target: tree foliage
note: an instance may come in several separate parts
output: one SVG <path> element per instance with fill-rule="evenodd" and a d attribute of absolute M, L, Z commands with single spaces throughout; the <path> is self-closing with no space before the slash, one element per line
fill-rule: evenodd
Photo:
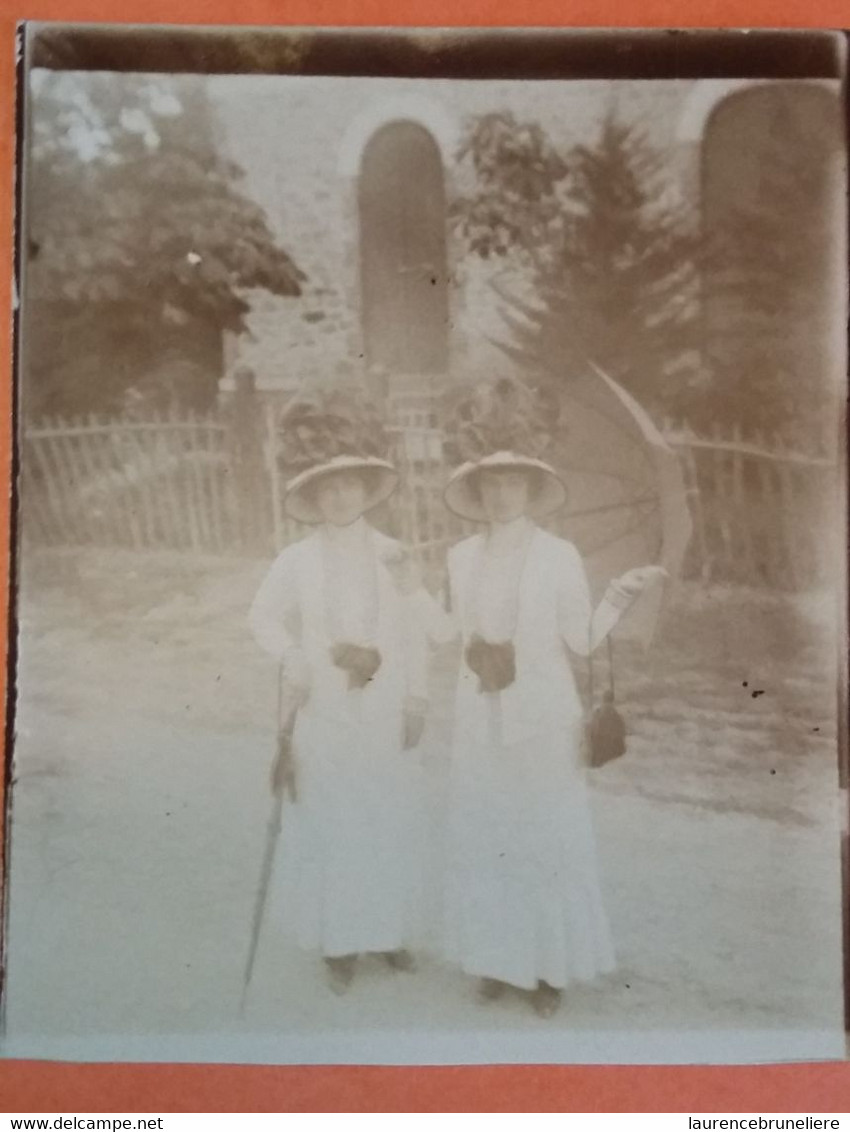
<path fill-rule="evenodd" d="M 749 166 L 722 154 L 728 140 L 723 134 L 737 125 L 731 112 L 709 127 L 707 158 L 719 183 L 706 186 L 706 222 L 714 230 L 719 252 L 704 279 L 705 357 L 712 379 L 703 392 L 701 410 L 717 419 L 729 415 L 751 427 L 776 431 L 805 445 L 823 436 L 823 426 L 836 418 L 838 382 L 832 380 L 838 357 L 836 299 L 840 307 L 840 250 L 836 244 L 841 224 L 840 163 L 840 125 L 836 100 L 823 90 L 809 88 L 803 91 L 774 90 L 769 101 L 760 91 L 750 107 L 739 107 L 758 128 L 758 154 Z"/>
<path fill-rule="evenodd" d="M 155 385 L 174 358 L 195 363 L 196 380 L 172 382 L 175 399 L 197 404 L 213 394 L 220 371 L 216 366 L 223 331 L 243 332 L 249 307 L 246 292 L 257 287 L 282 296 L 298 295 L 302 275 L 288 254 L 276 244 L 263 211 L 240 191 L 241 170 L 218 155 L 201 79 L 40 72 L 34 86 L 26 185 L 26 263 L 25 293 L 27 393 L 36 412 L 113 408 L 129 387 Z"/>
<path fill-rule="evenodd" d="M 684 365 L 694 350 L 697 327 L 695 291 L 701 244 L 691 211 L 669 195 L 664 159 L 636 126 L 626 125 L 608 113 L 594 142 L 559 153 L 540 126 L 518 122 L 510 112 L 480 117 L 471 123 L 461 150 L 461 160 L 473 172 L 471 189 L 458 200 L 454 220 L 470 251 L 486 259 L 500 259 L 507 268 L 494 283 L 503 301 L 503 315 L 511 336 L 498 344 L 520 363 L 553 371 L 567 380 L 592 360 L 640 397 L 658 404 L 669 388 L 667 375 Z"/>
<path fill-rule="evenodd" d="M 652 146 L 642 129 L 607 113 L 593 142 L 560 152 L 540 126 L 518 121 L 511 113 L 487 114 L 471 121 L 459 155 L 469 185 L 455 205 L 454 225 L 472 254 L 499 265 L 490 281 L 501 297 L 505 330 L 497 344 L 523 367 L 540 368 L 565 381 L 592 360 L 654 410 L 688 417 L 697 428 L 734 423 L 750 434 L 762 429 L 815 436 L 836 409 L 829 378 L 836 349 L 836 239 L 840 134 L 836 98 L 822 89 L 771 89 L 746 91 L 746 100 L 727 106 L 729 133 L 715 136 L 712 119 L 698 157 L 702 168 L 701 207 L 678 194 L 671 153 Z"/>

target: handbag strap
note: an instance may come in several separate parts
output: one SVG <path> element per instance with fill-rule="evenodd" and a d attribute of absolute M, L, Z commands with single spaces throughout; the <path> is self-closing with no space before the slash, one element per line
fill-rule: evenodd
<path fill-rule="evenodd" d="M 608 670 L 609 678 L 609 690 L 613 701 L 615 694 L 614 669 L 614 654 L 612 633 L 609 633 L 606 639 L 607 647 Z"/>

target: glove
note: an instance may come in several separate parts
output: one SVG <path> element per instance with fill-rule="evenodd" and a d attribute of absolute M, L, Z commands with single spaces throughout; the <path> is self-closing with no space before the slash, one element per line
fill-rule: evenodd
<path fill-rule="evenodd" d="M 670 577 L 665 568 L 657 565 L 650 565 L 631 569 L 610 583 L 606 592 L 606 596 L 610 602 L 619 608 L 627 608 L 646 589 L 661 579 Z"/>
<path fill-rule="evenodd" d="M 512 642 L 490 643 L 475 633 L 465 651 L 466 664 L 479 678 L 479 691 L 483 693 L 492 693 L 501 692 L 512 684 L 516 679 L 515 654 Z"/>

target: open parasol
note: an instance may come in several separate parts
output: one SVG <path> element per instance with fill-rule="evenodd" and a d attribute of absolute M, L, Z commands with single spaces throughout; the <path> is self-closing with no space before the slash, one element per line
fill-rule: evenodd
<path fill-rule="evenodd" d="M 583 555 L 592 590 L 597 599 L 609 581 L 630 568 L 650 563 L 664 566 L 671 580 L 647 589 L 622 621 L 621 633 L 650 644 L 666 590 L 679 575 L 692 530 L 686 491 L 678 458 L 640 404 L 597 366 L 591 362 L 583 375 L 562 384 L 560 437 L 551 459 L 566 481 L 569 502 L 557 520 L 558 530 L 575 543 Z"/>
<path fill-rule="evenodd" d="M 598 601 L 609 582 L 629 569 L 652 564 L 663 565 L 670 579 L 647 588 L 622 620 L 619 635 L 637 637 L 646 646 L 651 642 L 665 592 L 680 572 L 692 527 L 679 461 L 645 411 L 622 387 L 591 362 L 580 375 L 568 378 L 540 369 L 535 376 L 503 377 L 449 393 L 455 403 L 447 418 L 453 423 L 445 454 L 453 463 L 476 462 L 496 452 L 510 452 L 551 465 L 567 487 L 566 505 L 546 521 L 547 526 L 576 544 L 583 557 L 594 596 Z"/>

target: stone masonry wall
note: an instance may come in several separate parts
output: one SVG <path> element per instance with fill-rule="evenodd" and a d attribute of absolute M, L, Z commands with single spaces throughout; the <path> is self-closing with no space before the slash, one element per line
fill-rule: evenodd
<path fill-rule="evenodd" d="M 322 375 L 355 373 L 364 365 L 360 327 L 355 169 L 358 123 L 366 114 L 392 121 L 397 101 L 413 98 L 433 109 L 434 119 L 455 127 L 455 138 L 440 137 L 449 197 L 456 183 L 455 141 L 472 115 L 500 109 L 512 110 L 520 120 L 540 121 L 558 146 L 592 140 L 606 111 L 614 104 L 623 118 L 640 120 L 650 137 L 670 154 L 672 191 L 690 192 L 694 182 L 695 148 L 677 138 L 678 123 L 695 84 L 691 82 L 624 83 L 406 80 L 238 76 L 217 76 L 207 80 L 222 150 L 246 171 L 242 189 L 263 207 L 278 238 L 309 277 L 302 298 L 282 300 L 260 293 L 254 296 L 249 334 L 229 343 L 229 362 L 244 361 L 255 368 L 260 388 L 291 388 Z M 491 266 L 467 257 L 450 242 L 451 366 L 491 366 L 499 356 L 487 340 L 501 331 L 497 299 L 487 284 Z"/>

